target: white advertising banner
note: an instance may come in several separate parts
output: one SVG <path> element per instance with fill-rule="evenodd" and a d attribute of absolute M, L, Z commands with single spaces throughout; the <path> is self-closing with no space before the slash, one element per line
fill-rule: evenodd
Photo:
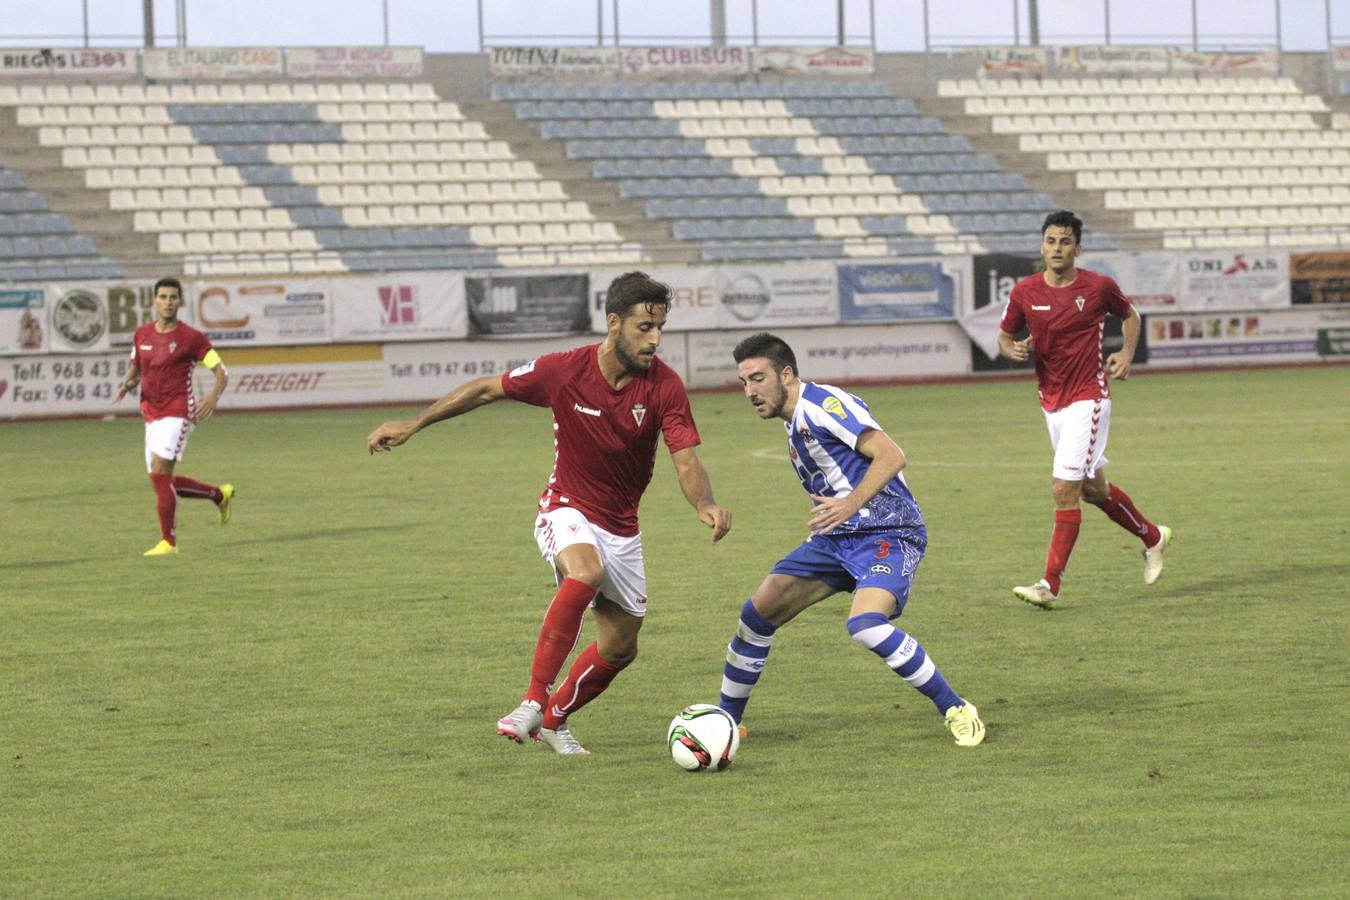
<path fill-rule="evenodd" d="M 105 353 L 93 355 L 58 355 L 0 360 L 0 418 L 84 416 L 119 412 L 137 414 L 138 404 L 134 397 L 124 399 L 117 408 L 110 405 L 119 385 L 126 375 L 129 363 L 127 353 Z"/>
<path fill-rule="evenodd" d="M 40 288 L 0 290 L 0 354 L 17 355 L 47 352 L 48 348 L 45 297 L 44 291 Z"/>
<path fill-rule="evenodd" d="M 748 74 L 749 68 L 749 48 L 737 46 L 697 47 L 639 47 L 623 48 L 621 57 L 623 71 L 633 75 L 712 76 L 722 76 Z"/>
<path fill-rule="evenodd" d="M 332 336 L 335 341 L 390 341 L 462 338 L 468 335 L 468 322 L 463 279 L 459 273 L 418 273 L 393 273 L 335 279 L 331 282 Z"/>
<path fill-rule="evenodd" d="M 1078 265 L 1115 279 L 1135 307 L 1142 313 L 1160 309 L 1176 309 L 1178 301 L 1174 287 L 1178 260 L 1176 254 L 1165 252 L 1130 253 L 1126 252 L 1084 252 Z"/>
<path fill-rule="evenodd" d="M 261 280 L 200 280 L 189 286 L 190 306 L 197 326 L 205 333 L 214 345 L 222 347 L 314 343 L 327 343 L 333 339 L 331 314 L 334 279 L 276 279 Z"/>
<path fill-rule="evenodd" d="M 474 341 L 392 344 L 383 348 L 388 400 L 400 401 L 427 401 L 442 396 L 461 384 L 479 377 L 505 373 L 545 353 L 563 351 L 602 340 L 599 336 L 588 337 L 572 335 L 525 339 L 501 339 Z M 669 355 L 669 342 L 660 350 L 662 359 L 675 366 Z"/>
<path fill-rule="evenodd" d="M 34 79 L 96 81 L 137 77 L 137 51 L 131 49 L 51 48 L 0 48 L 0 81 Z"/>
<path fill-rule="evenodd" d="M 284 68 L 286 76 L 292 78 L 417 78 L 424 74 L 424 56 L 422 47 L 392 47 L 370 46 L 355 47 L 287 48 L 284 52 Z"/>
<path fill-rule="evenodd" d="M 490 73 L 495 76 L 617 74 L 620 68 L 620 55 L 618 47 L 587 47 L 579 46 L 557 47 L 523 47 L 492 47 L 489 56 Z"/>
<path fill-rule="evenodd" d="M 753 327 L 761 331 L 796 325 L 833 325 L 839 318 L 836 263 L 831 262 L 805 262 L 799 263 L 704 267 L 657 267 L 646 270 L 653 278 L 670 286 L 672 298 L 668 330 L 682 331 Z M 621 270 L 599 270 L 591 273 L 592 296 L 591 311 L 593 331 L 605 331 L 605 288 Z"/>
<path fill-rule="evenodd" d="M 1350 327 L 1350 308 L 1305 308 L 1296 309 L 1219 313 L 1156 313 L 1146 318 L 1150 365 L 1230 364 L 1237 362 L 1283 362 L 1318 359 L 1320 336 L 1326 345 L 1328 333 L 1342 333 Z"/>
<path fill-rule="evenodd" d="M 1238 73 L 1251 73 L 1261 75 L 1275 75 L 1279 73 L 1279 50 L 1274 48 L 1268 50 L 1245 53 L 1201 52 L 1171 47 L 1171 67 L 1173 72 L 1182 73 L 1209 72 L 1224 75 Z"/>
<path fill-rule="evenodd" d="M 954 323 L 927 322 L 863 327 L 787 328 L 773 330 L 792 347 L 804 379 L 843 385 L 859 381 L 883 381 L 903 378 L 968 375 L 971 369 L 969 343 L 960 327 Z M 695 388 L 712 388 L 738 385 L 737 366 L 731 354 L 736 344 L 759 329 L 732 332 L 692 333 L 686 336 L 688 347 L 688 386 Z"/>
<path fill-rule="evenodd" d="M 376 403 L 385 400 L 385 370 L 379 344 L 240 348 L 222 351 L 221 355 L 229 373 L 229 383 L 219 405 L 223 409 L 236 409 Z M 201 366 L 194 370 L 198 395 L 209 389 L 213 375 Z"/>
<path fill-rule="evenodd" d="M 145 78 L 155 80 L 217 80 L 280 77 L 284 71 L 282 49 L 273 47 L 256 48 L 182 48 L 148 49 L 142 51 L 142 63 Z"/>
<path fill-rule="evenodd" d="M 45 288 L 49 307 L 48 324 L 48 348 L 53 353 L 103 352 L 112 349 L 129 349 L 135 329 L 155 319 L 151 281 L 130 282 L 52 283 Z M 179 316 L 190 324 L 194 322 L 191 311 L 185 305 Z"/>
<path fill-rule="evenodd" d="M 1166 46 L 1109 46 L 1063 47 L 1059 48 L 1055 67 L 1061 71 L 1088 74 L 1149 74 L 1160 75 L 1168 73 L 1170 67 L 1169 50 Z"/>
<path fill-rule="evenodd" d="M 750 67 L 752 72 L 766 72 L 790 74 L 847 75 L 872 75 L 875 71 L 875 55 L 873 49 L 867 46 L 830 47 L 814 46 L 782 46 L 774 47 L 758 46 L 752 48 Z"/>
<path fill-rule="evenodd" d="M 1291 305 L 1288 259 L 1287 253 L 1261 249 L 1245 252 L 1219 252 L 1180 254 L 1176 283 L 1179 308 L 1189 310 L 1245 310 L 1283 308 Z"/>

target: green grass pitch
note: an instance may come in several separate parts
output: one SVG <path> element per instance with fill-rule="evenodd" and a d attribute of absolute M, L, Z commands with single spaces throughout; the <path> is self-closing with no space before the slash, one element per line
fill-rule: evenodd
<path fill-rule="evenodd" d="M 843 597 L 820 604 L 783 630 L 746 719 L 751 734 L 727 773 L 686 775 L 669 760 L 662 741 L 671 715 L 688 702 L 716 702 L 724 649 L 740 606 L 771 564 L 802 539 L 809 504 L 786 463 L 779 424 L 758 422 L 737 393 L 694 396 L 704 461 L 736 527 L 717 547 L 685 503 L 663 452 L 642 510 L 651 600 L 638 661 L 572 723 L 594 757 L 571 760 L 496 737 L 493 722 L 517 702 L 552 579 L 531 541 L 532 510 L 552 460 L 548 411 L 504 402 L 432 428 L 390 455 L 366 456 L 366 433 L 404 409 L 220 415 L 195 431 L 179 474 L 238 486 L 233 522 L 221 529 L 210 503 L 182 501 L 178 557 L 142 560 L 158 535 L 137 420 L 0 425 L 0 896 L 862 896 L 1345 897 L 1350 839 L 1346 584 L 1350 577 L 1350 369 L 1331 367 L 1139 377 L 1117 387 L 1107 475 L 1176 535 L 1161 582 L 1144 588 L 1137 541 L 1088 507 L 1058 610 L 1042 612 L 1014 600 L 1009 588 L 1040 576 L 1050 527 L 1049 445 L 1027 380 L 858 389 L 910 458 L 906 474 L 930 524 L 930 547 L 901 626 L 914 634 L 989 725 L 983 748 L 956 749 L 928 702 L 847 638 Z"/>

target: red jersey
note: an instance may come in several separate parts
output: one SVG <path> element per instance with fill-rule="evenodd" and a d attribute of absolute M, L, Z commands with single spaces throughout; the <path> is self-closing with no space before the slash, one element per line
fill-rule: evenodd
<path fill-rule="evenodd" d="M 1105 317 L 1109 313 L 1123 319 L 1130 315 L 1132 306 L 1113 279 L 1085 269 L 1079 269 L 1076 279 L 1066 287 L 1050 287 L 1040 272 L 1022 279 L 1013 287 L 1000 326 L 1002 331 L 1014 335 L 1026 326 L 1030 332 L 1041 405 L 1045 411 L 1055 411 L 1083 399 L 1106 399 L 1110 393 L 1102 358 L 1102 348 Z"/>
<path fill-rule="evenodd" d="M 592 344 L 564 352 L 547 354 L 503 375 L 500 383 L 507 396 L 533 405 L 551 407 L 554 415 L 555 465 L 540 501 L 540 510 L 549 511 L 563 506 L 576 508 L 600 528 L 622 537 L 639 534 L 637 509 L 653 473 L 657 435 L 661 433 L 671 454 L 700 443 L 684 386 L 677 373 L 659 359 L 654 359 L 648 372 L 634 375 L 622 388 L 615 390 L 602 375 L 597 358 L 598 344 Z"/>
<path fill-rule="evenodd" d="M 192 418 L 196 411 L 196 399 L 193 392 L 192 375 L 194 366 L 203 359 L 212 348 L 208 338 L 201 332 L 180 321 L 171 331 L 160 333 L 154 323 L 142 325 L 134 333 L 131 362 L 139 368 L 141 376 L 140 387 L 141 409 L 146 423 L 167 417 Z"/>

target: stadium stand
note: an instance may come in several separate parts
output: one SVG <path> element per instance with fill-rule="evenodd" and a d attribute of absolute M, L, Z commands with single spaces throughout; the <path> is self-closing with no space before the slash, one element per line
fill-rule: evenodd
<path fill-rule="evenodd" d="M 613 224 L 596 220 L 584 203 L 570 201 L 558 183 L 541 178 L 530 162 L 516 159 L 503 142 L 489 140 L 481 124 L 466 119 L 456 104 L 439 101 L 429 84 L 202 84 L 191 85 L 23 86 L 0 93 L 0 103 L 14 107 L 17 126 L 36 130 L 39 146 L 60 149 L 62 166 L 81 172 L 86 188 L 106 192 L 109 209 L 130 213 L 134 231 L 155 237 L 158 252 L 191 272 L 230 274 L 512 265 L 556 262 L 624 262 L 638 257 L 636 247 L 625 246 Z"/>
<path fill-rule="evenodd" d="M 568 157 L 590 161 L 595 178 L 616 180 L 621 196 L 642 200 L 650 218 L 670 221 L 674 238 L 696 243 L 705 259 L 980 252 L 1003 247 L 1010 239 L 1020 246 L 1053 200 L 1030 189 L 1019 175 L 1003 171 L 991 156 L 974 153 L 965 138 L 948 134 L 938 120 L 919 114 L 912 99 L 898 98 L 880 81 L 804 80 L 763 82 L 642 82 L 595 84 L 499 83 L 492 86 L 492 97 L 514 103 L 517 117 L 536 123 L 541 136 L 565 141 Z"/>
<path fill-rule="evenodd" d="M 89 236 L 76 233 L 66 215 L 50 211 L 48 200 L 43 194 L 30 189 L 18 172 L 0 166 L 0 280 L 25 281 L 80 279 L 119 276 L 119 267 L 101 254 Z"/>
<path fill-rule="evenodd" d="M 1350 222 L 1350 130 L 1346 116 L 1330 116 L 1323 98 L 1302 92 L 1293 79 L 1270 77 L 1210 78 L 1026 79 L 949 80 L 938 83 L 939 96 L 961 99 L 965 115 L 984 118 L 993 134 L 1011 136 L 1022 152 L 1039 155 L 1048 170 L 1072 174 L 1079 189 L 1103 192 L 1105 208 L 1128 212 L 1137 231 L 1161 233 L 1164 247 L 1335 244 Z"/>

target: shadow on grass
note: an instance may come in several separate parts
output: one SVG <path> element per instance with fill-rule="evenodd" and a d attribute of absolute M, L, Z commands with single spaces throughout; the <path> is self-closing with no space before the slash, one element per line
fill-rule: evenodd
<path fill-rule="evenodd" d="M 285 532 L 262 537 L 250 538 L 230 542 L 229 546 L 236 547 L 260 544 L 276 544 L 295 543 L 339 537 L 366 535 L 376 532 L 394 532 L 423 527 L 422 523 L 398 523 L 386 525 L 364 525 L 312 530 L 301 532 Z"/>

